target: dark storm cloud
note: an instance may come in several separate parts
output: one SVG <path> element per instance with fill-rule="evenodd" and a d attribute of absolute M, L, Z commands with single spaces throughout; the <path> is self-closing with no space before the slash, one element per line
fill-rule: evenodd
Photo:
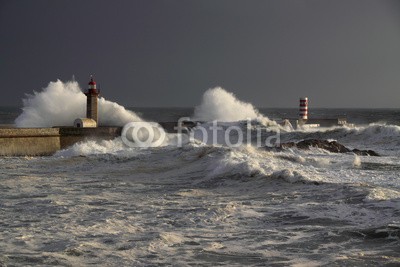
<path fill-rule="evenodd" d="M 240 98 L 261 107 L 297 106 L 297 97 L 307 95 L 313 106 L 342 107 L 398 107 L 400 100 L 400 10 L 398 1 L 340 1 L 236 1 L 232 0 L 204 1 L 55 1 L 51 0 L 23 1 L 0 1 L 0 82 L 2 95 L 0 105 L 20 105 L 23 95 L 46 86 L 49 81 L 57 79 L 68 80 L 74 75 L 84 88 L 89 75 L 93 72 L 101 86 L 104 96 L 127 106 L 192 106 L 198 103 L 203 92 L 210 87 L 221 86 L 235 93 Z"/>

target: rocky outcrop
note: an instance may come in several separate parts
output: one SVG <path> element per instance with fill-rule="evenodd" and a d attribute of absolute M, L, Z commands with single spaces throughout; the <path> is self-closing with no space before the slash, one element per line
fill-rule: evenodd
<path fill-rule="evenodd" d="M 295 143 L 296 142 L 281 143 L 279 147 L 277 147 L 277 150 L 281 150 L 287 148 L 295 148 L 304 150 L 308 150 L 312 147 L 319 148 L 326 150 L 333 153 L 352 153 L 363 156 L 379 156 L 379 154 L 372 150 L 364 150 L 354 149 L 352 150 L 339 143 L 335 141 L 322 140 L 314 139 L 307 139 L 309 140 L 305 140 Z"/>

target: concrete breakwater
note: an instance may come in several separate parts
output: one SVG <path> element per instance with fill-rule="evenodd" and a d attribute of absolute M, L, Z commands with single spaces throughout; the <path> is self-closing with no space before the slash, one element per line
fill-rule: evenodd
<path fill-rule="evenodd" d="M 0 156 L 46 156 L 51 155 L 61 149 L 64 149 L 78 142 L 88 140 L 111 140 L 117 137 L 121 136 L 122 127 L 115 126 L 108 126 L 106 127 L 85 128 L 71 127 L 35 128 L 0 128 Z M 158 122 L 158 124 L 162 126 L 166 132 L 172 133 L 177 131 L 178 122 Z M 188 128 L 192 128 L 196 126 L 196 122 L 185 121 L 187 122 L 182 122 L 181 127 Z"/>
<path fill-rule="evenodd" d="M 0 156 L 45 156 L 54 154 L 58 150 L 66 148 L 78 142 L 88 140 L 110 140 L 121 135 L 122 127 L 109 127 L 87 128 L 61 127 L 56 127 L 54 128 L 0 128 Z"/>

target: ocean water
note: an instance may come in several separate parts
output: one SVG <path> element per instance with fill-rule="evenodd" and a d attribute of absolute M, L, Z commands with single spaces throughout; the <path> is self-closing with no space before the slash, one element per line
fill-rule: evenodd
<path fill-rule="evenodd" d="M 321 117 L 346 115 L 349 121 L 356 124 L 355 128 L 342 127 L 292 131 L 280 128 L 279 135 L 282 142 L 313 138 L 337 141 L 351 148 L 370 149 L 380 153 L 380 157 L 356 156 L 352 153 L 336 154 L 319 149 L 304 151 L 295 149 L 273 152 L 253 144 L 231 147 L 219 142 L 212 144 L 197 139 L 178 148 L 171 138 L 163 146 L 149 148 L 127 147 L 120 139 L 98 142 L 90 141 L 79 143 L 50 157 L 0 157 L 0 265 L 7 266 L 269 266 L 400 266 L 400 109 L 363 110 L 359 109 L 313 109 L 310 116 Z M 131 108 L 143 121 L 170 121 L 185 117 L 196 117 L 194 108 Z M 287 117 L 296 117 L 298 109 L 259 109 L 256 113 L 270 120 L 257 120 L 254 125 L 260 128 L 264 139 L 278 133 L 270 121 Z M 21 112 L 18 108 L 0 108 L 0 124 L 12 124 Z M 242 129 L 246 123 L 239 117 L 223 124 L 223 128 L 233 126 Z M 252 130 L 250 140 L 255 141 L 257 131 Z M 235 138 L 235 130 L 229 134 Z"/>

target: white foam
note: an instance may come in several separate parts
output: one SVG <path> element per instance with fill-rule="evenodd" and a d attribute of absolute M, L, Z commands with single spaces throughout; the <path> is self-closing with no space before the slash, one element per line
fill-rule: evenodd
<path fill-rule="evenodd" d="M 271 172 L 274 167 L 273 158 L 265 152 L 260 151 L 253 147 L 243 146 L 245 147 L 233 148 L 221 148 L 217 151 L 224 152 L 221 157 L 211 159 L 209 165 L 208 170 L 208 177 L 217 177 L 233 175 L 254 176 L 262 176 L 266 175 Z"/>
<path fill-rule="evenodd" d="M 86 97 L 76 81 L 63 82 L 58 80 L 55 82 L 50 82 L 48 86 L 39 92 L 34 91 L 33 94 L 27 94 L 23 102 L 22 114 L 18 116 L 15 121 L 16 127 L 41 127 L 64 126 L 72 126 L 75 119 L 78 118 L 86 117 Z M 108 101 L 101 97 L 99 100 L 99 125 L 104 125 L 121 126 L 132 121 L 141 121 L 140 117 L 133 112 L 128 110 L 114 102 Z"/>
<path fill-rule="evenodd" d="M 165 232 L 160 234 L 160 238 L 168 245 L 173 245 L 177 244 L 185 242 L 184 241 L 184 237 L 178 233 L 174 232 Z"/>
<path fill-rule="evenodd" d="M 361 126 L 352 128 L 348 127 L 316 128 L 305 130 L 298 130 L 288 133 L 283 133 L 282 139 L 290 141 L 317 138 L 315 139 L 336 140 L 350 148 L 365 149 L 371 149 L 379 153 L 382 152 L 387 155 L 399 155 L 400 141 L 400 126 L 394 125 L 373 124 L 366 126 Z"/>
<path fill-rule="evenodd" d="M 250 119 L 251 120 L 258 120 L 266 124 L 270 124 L 275 125 L 277 124 L 261 114 L 252 104 L 240 101 L 233 93 L 228 92 L 224 89 L 220 87 L 209 89 L 203 94 L 202 102 L 199 106 L 195 107 L 194 118 L 195 120 L 206 121 L 210 122 L 215 120 L 223 122 L 232 122 Z"/>
<path fill-rule="evenodd" d="M 378 187 L 371 190 L 370 190 L 369 194 L 366 199 L 366 201 L 379 200 L 399 199 L 400 197 L 400 191 L 398 190 L 390 189 L 388 188 Z"/>
<path fill-rule="evenodd" d="M 127 158 L 135 156 L 143 150 L 158 147 L 176 146 L 177 142 L 177 136 L 173 134 L 165 134 L 159 143 L 157 137 L 154 137 L 155 142 L 150 144 L 148 147 L 144 147 L 130 140 L 127 141 L 129 145 L 123 141 L 121 137 L 118 137 L 112 140 L 87 140 L 79 142 L 65 149 L 59 151 L 55 153 L 54 157 L 71 157 L 80 156 L 101 155 L 105 155 L 110 154 L 119 158 Z M 158 130 L 163 131 L 163 127 Z M 156 142 L 157 144 L 153 146 Z"/>
<path fill-rule="evenodd" d="M 390 155 L 399 155 L 400 141 L 400 126 L 394 125 L 372 125 L 361 127 L 357 127 L 353 129 L 349 129 L 347 128 L 342 130 L 343 137 L 339 138 L 338 137 L 339 141 L 352 147 L 360 149 L 371 149 L 376 151 L 381 154 Z"/>
<path fill-rule="evenodd" d="M 273 178 L 277 178 L 282 179 L 290 183 L 293 183 L 306 180 L 303 175 L 296 171 L 286 169 L 278 171 L 277 171 L 272 174 L 271 177 Z"/>
<path fill-rule="evenodd" d="M 132 156 L 135 150 L 125 147 L 120 137 L 113 140 L 107 140 L 97 141 L 91 140 L 79 142 L 66 149 L 56 152 L 55 157 L 64 157 L 83 156 L 103 154 L 118 154 L 121 156 L 128 153 Z"/>
<path fill-rule="evenodd" d="M 360 167 L 361 165 L 361 158 L 359 156 L 355 155 L 353 163 L 354 168 L 355 167 Z"/>

